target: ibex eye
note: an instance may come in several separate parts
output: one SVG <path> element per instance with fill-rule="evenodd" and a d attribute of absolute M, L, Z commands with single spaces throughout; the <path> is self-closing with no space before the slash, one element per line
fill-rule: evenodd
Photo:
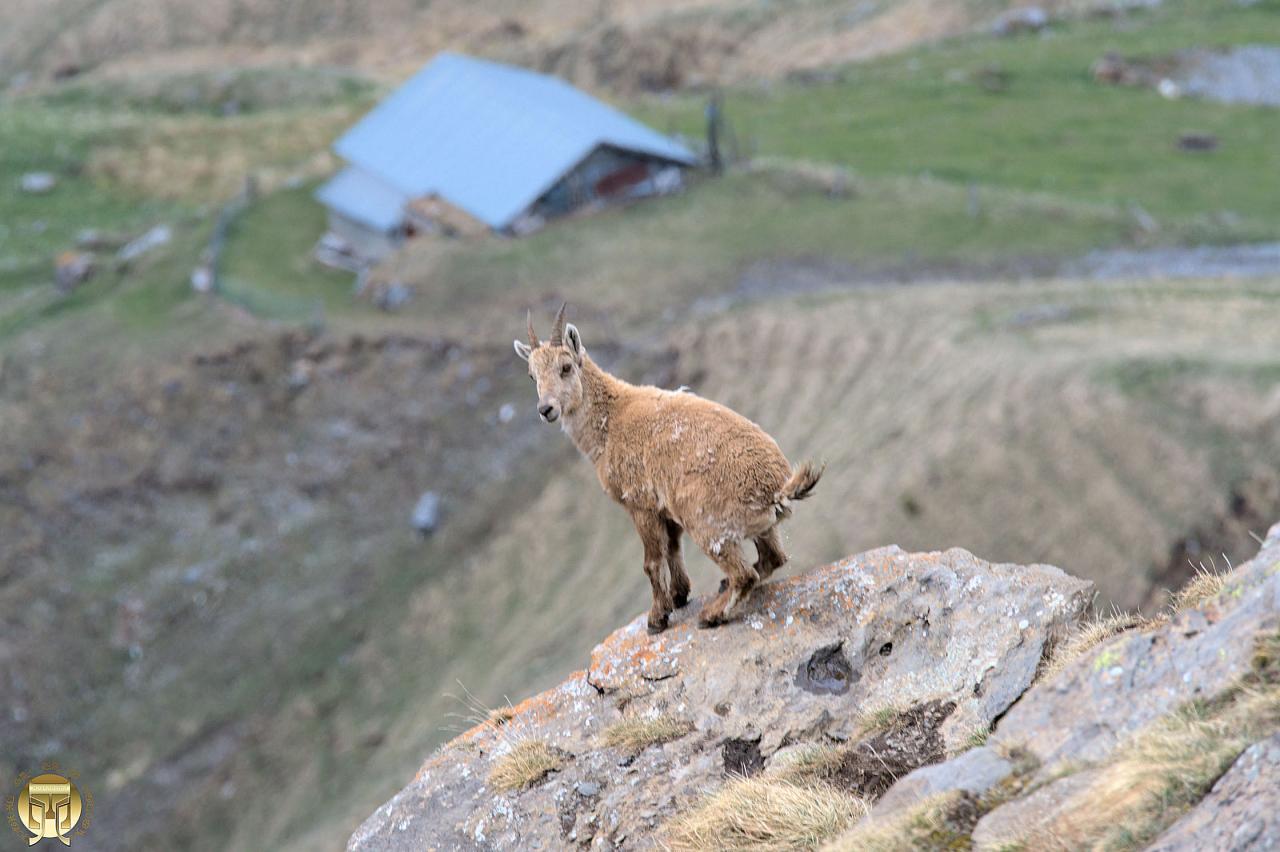
<path fill-rule="evenodd" d="M 572 368 L 570 364 L 566 364 L 562 366 L 561 372 L 562 376 L 567 377 L 571 372 Z"/>

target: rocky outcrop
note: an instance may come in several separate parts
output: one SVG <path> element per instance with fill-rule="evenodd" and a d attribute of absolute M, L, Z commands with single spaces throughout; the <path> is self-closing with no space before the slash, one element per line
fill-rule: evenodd
<path fill-rule="evenodd" d="M 1004 717 L 985 745 L 938 765 L 920 768 L 898 781 L 876 804 L 868 820 L 884 823 L 931 798 L 949 794 L 986 798 L 988 808 L 971 830 L 975 849 L 996 849 L 1022 842 L 1030 836 L 1055 836 L 1056 827 L 1086 800 L 1090 790 L 1097 790 L 1108 766 L 1123 746 L 1188 706 L 1214 708 L 1225 703 L 1242 686 L 1276 697 L 1274 649 L 1280 640 L 1280 524 L 1275 525 L 1257 556 L 1222 579 L 1221 589 L 1199 605 L 1099 644 L 1056 675 L 1028 691 Z M 1268 759 L 1280 748 L 1274 735 L 1247 748 L 1195 807 L 1162 835 L 1155 848 L 1172 850 L 1272 848 L 1276 842 L 1276 768 Z M 1261 663 L 1272 667 L 1271 678 L 1260 686 L 1252 682 Z M 1177 764 L 1176 745 L 1165 744 L 1171 768 Z"/>
<path fill-rule="evenodd" d="M 849 787 L 872 797 L 917 766 L 942 760 L 988 730 L 1032 684 L 1050 644 L 1072 626 L 1089 604 L 1093 586 L 1050 566 L 991 565 L 962 550 L 911 555 L 891 546 L 759 588 L 736 621 L 714 631 L 696 628 L 696 601 L 678 612 L 667 632 L 651 638 L 641 617 L 611 635 L 593 651 L 588 667 L 552 689 L 482 722 L 431 756 L 411 784 L 371 816 L 349 841 L 351 850 L 491 848 L 547 849 L 574 846 L 646 848 L 656 846 L 655 828 L 733 774 L 753 775 L 809 743 L 856 743 L 841 770 Z M 501 792 L 490 777 L 536 748 L 540 750 L 525 788 Z M 894 718 L 892 726 L 864 739 L 867 719 L 879 714 Z"/>
<path fill-rule="evenodd" d="M 824 746 L 820 794 L 874 805 L 828 848 L 1083 848 L 1117 830 L 1125 833 L 1117 848 L 1175 850 L 1276 848 L 1280 733 L 1280 529 L 1275 525 L 1258 556 L 1226 576 L 1204 577 L 1197 593 L 1177 596 L 1179 611 L 1149 620 L 1125 619 L 1117 634 L 1064 663 L 1062 648 L 1082 649 L 1080 619 L 1090 600 L 1092 586 L 1049 566 L 990 565 L 962 550 L 912 555 L 887 547 L 758 590 L 739 620 L 715 631 L 694 628 L 695 605 L 682 610 L 669 631 L 650 638 L 640 617 L 596 646 L 588 667 L 559 686 L 482 722 L 431 757 L 411 784 L 369 818 L 351 838 L 349 850 L 536 848 L 657 848 L 709 792 L 729 789 L 738 775 L 786 778 Z M 771 848 L 812 847 L 818 834 L 801 843 L 774 843 Z"/>

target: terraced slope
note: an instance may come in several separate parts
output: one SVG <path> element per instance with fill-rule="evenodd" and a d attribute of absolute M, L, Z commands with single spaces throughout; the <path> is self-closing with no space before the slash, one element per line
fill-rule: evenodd
<path fill-rule="evenodd" d="M 772 431 L 790 458 L 823 457 L 830 463 L 820 489 L 783 528 L 794 571 L 825 562 L 846 551 L 891 542 L 913 549 L 945 548 L 950 541 L 1000 560 L 1048 561 L 1100 585 L 1099 605 L 1154 606 L 1162 584 L 1175 588 L 1186 573 L 1162 575 L 1175 542 L 1205 518 L 1225 511 L 1230 484 L 1248 476 L 1268 476 L 1280 445 L 1279 281 L 1261 283 L 957 285 L 867 288 L 789 302 L 767 302 L 684 323 L 659 342 L 678 352 L 674 379 L 738 409 Z M 555 475 L 455 571 L 424 583 L 412 597 L 410 625 L 397 652 L 449 663 L 407 690 L 419 696 L 390 725 L 389 777 L 412 775 L 414 747 L 442 740 L 441 720 L 467 709 L 456 679 L 488 707 L 548 685 L 584 663 L 594 639 L 647 606 L 639 543 L 624 512 L 601 498 L 591 467 L 566 450 Z M 690 573 L 701 593 L 718 583 L 719 572 L 689 548 Z M 1257 544 L 1241 529 L 1228 547 L 1234 561 L 1252 552 Z M 568 444 L 557 428 L 543 426 L 545 442 Z M 593 327 L 584 319 L 582 330 L 590 351 Z"/>
<path fill-rule="evenodd" d="M 742 0 L 625 0 L 603 4 L 581 0 L 489 0 L 481 4 L 451 0 L 354 3 L 344 0 L 304 0 L 285 4 L 260 0 L 52 0 L 10 0 L 0 41 L 0 75 L 30 68 L 45 73 L 58 69 L 106 67 L 123 70 L 185 69 L 268 62 L 352 64 L 399 75 L 445 47 L 516 60 L 554 70 L 582 84 L 622 90 L 666 89 L 761 78 L 877 56 L 969 31 L 1017 2 L 918 0 L 789 0 L 767 4 Z M 1098 5 L 1087 0 L 1055 0 L 1047 6 L 1058 11 Z"/>

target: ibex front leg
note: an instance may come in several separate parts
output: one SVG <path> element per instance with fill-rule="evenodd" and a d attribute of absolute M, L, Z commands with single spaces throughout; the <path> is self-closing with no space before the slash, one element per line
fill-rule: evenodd
<path fill-rule="evenodd" d="M 665 581 L 665 567 L 669 545 L 666 525 L 659 515 L 650 513 L 632 512 L 632 518 L 643 544 L 644 552 L 644 570 L 650 581 L 653 599 L 647 622 L 648 631 L 652 634 L 660 633 L 667 628 L 673 604 L 670 592 Z"/>

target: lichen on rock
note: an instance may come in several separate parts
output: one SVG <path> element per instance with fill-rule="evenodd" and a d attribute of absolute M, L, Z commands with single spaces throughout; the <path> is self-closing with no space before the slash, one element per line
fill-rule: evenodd
<path fill-rule="evenodd" d="M 821 782 L 852 796 L 877 795 L 910 770 L 964 748 L 975 729 L 987 729 L 1029 688 L 1050 648 L 1086 611 L 1093 586 L 1052 567 L 990 564 L 960 549 L 914 554 L 889 546 L 759 588 L 732 623 L 709 631 L 696 626 L 697 601 L 676 613 L 667 632 L 650 637 L 642 616 L 616 631 L 593 650 L 587 670 L 510 709 L 503 725 L 481 724 L 440 749 L 405 789 L 370 817 L 351 838 L 350 850 L 476 848 L 655 847 L 666 823 L 739 776 L 770 776 L 775 757 L 805 743 L 831 750 Z M 560 767 L 525 787 L 499 791 L 487 780 L 514 741 L 544 742 L 560 759 Z M 867 714 L 898 707 L 877 728 L 866 729 Z M 660 723 L 662 735 L 640 743 L 641 734 Z M 624 722 L 636 737 L 621 737 Z"/>

